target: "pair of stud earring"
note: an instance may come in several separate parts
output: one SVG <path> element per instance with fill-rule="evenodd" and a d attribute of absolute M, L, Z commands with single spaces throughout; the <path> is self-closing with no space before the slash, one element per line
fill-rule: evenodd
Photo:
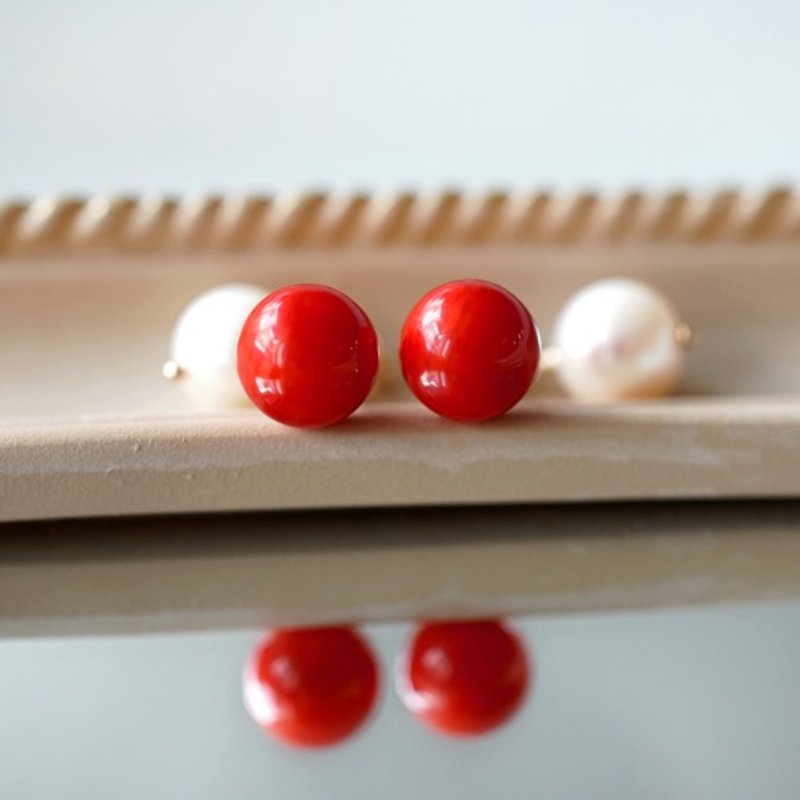
<path fill-rule="evenodd" d="M 677 386 L 692 333 L 667 300 L 653 288 L 631 279 L 612 279 L 590 284 L 569 300 L 556 321 L 552 345 L 543 351 L 534 318 L 521 300 L 501 286 L 482 280 L 457 280 L 435 288 L 419 300 L 407 316 L 401 332 L 399 354 L 403 377 L 415 396 L 436 414 L 459 421 L 480 421 L 500 416 L 515 406 L 530 389 L 540 368 L 555 370 L 565 391 L 581 400 L 606 401 L 665 396 Z M 184 378 L 188 387 L 213 404 L 235 404 L 243 389 L 254 404 L 268 416 L 287 425 L 310 427 L 329 425 L 348 417 L 366 400 L 379 370 L 379 341 L 369 317 L 351 298 L 332 288 L 311 284 L 286 287 L 264 297 L 261 288 L 245 285 L 223 286 L 201 295 L 182 313 L 172 339 L 172 359 L 164 367 L 168 378 Z"/>
<path fill-rule="evenodd" d="M 355 733 L 372 716 L 380 691 L 380 669 L 368 641 L 351 626 L 272 631 L 253 651 L 245 669 L 243 689 L 246 708 L 259 726 L 283 742 L 302 747 L 319 747 L 337 744 Z M 500 726 L 516 712 L 524 700 L 530 680 L 530 665 L 522 641 L 508 626 L 496 620 L 424 623 L 416 629 L 407 648 L 398 659 L 396 669 L 396 688 L 405 707 L 432 729 L 446 735 L 462 737 L 483 734 Z"/>

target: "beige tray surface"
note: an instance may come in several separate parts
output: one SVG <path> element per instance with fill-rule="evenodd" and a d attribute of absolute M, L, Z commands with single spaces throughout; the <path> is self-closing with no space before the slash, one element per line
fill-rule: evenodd
<path fill-rule="evenodd" d="M 730 192 L 707 197 L 678 192 L 660 197 L 634 193 L 617 198 L 503 194 L 378 197 L 215 198 L 190 201 L 104 199 L 5 205 L 0 218 L 0 521 L 147 513 L 427 504 L 799 496 L 800 492 L 800 209 L 795 193 L 781 189 L 761 195 Z M 390 362 L 390 384 L 344 426 L 313 432 L 283 429 L 249 410 L 219 414 L 199 411 L 159 375 L 172 325 L 181 307 L 198 292 L 223 281 L 246 280 L 273 287 L 299 281 L 320 281 L 345 289 L 368 309 L 391 356 L 403 315 L 423 291 L 450 278 L 479 275 L 507 285 L 529 304 L 547 336 L 555 315 L 569 294 L 590 280 L 615 275 L 641 277 L 667 293 L 696 331 L 697 341 L 679 397 L 655 403 L 589 407 L 569 402 L 546 379 L 516 413 L 486 426 L 455 425 L 434 418 L 407 397 Z"/>

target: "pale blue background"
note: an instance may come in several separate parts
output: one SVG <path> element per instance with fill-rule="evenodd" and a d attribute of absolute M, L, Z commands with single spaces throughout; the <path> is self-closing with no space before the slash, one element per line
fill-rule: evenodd
<path fill-rule="evenodd" d="M 797 178 L 800 133 L 800 7 L 795 0 L 459 0 L 69 0 L 0 0 L 0 193 L 66 190 L 184 190 L 304 187 L 318 182 L 335 187 L 506 183 L 563 185 L 691 182 L 705 184 Z"/>
<path fill-rule="evenodd" d="M 551 3 L 510 0 L 292 1 L 210 0 L 0 0 L 0 195 L 64 191 L 175 191 L 283 189 L 322 185 L 337 189 L 459 185 L 656 186 L 685 182 L 699 186 L 796 180 L 800 159 L 800 7 L 795 0 L 672 0 L 561 0 Z M 800 605 L 778 607 L 552 619 L 525 622 L 525 633 L 536 648 L 541 673 L 534 700 L 513 725 L 487 740 L 457 745 L 431 737 L 404 714 L 390 691 L 369 734 L 340 750 L 311 756 L 288 752 L 264 739 L 249 723 L 240 705 L 240 666 L 257 632 L 97 640 L 13 641 L 0 644 L 0 798 L 11 800 L 138 800 L 290 798 L 540 798 L 548 800 L 792 800 L 800 795 Z M 392 625 L 368 631 L 379 644 L 385 670 L 408 629 Z"/>

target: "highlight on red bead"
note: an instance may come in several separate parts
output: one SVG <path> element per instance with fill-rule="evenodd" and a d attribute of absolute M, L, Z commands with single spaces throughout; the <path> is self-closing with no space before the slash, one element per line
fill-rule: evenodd
<path fill-rule="evenodd" d="M 244 698 L 247 709 L 257 724 L 283 742 L 300 747 L 318 747 L 336 744 L 351 736 L 367 719 L 375 703 L 378 692 L 378 670 L 375 659 L 366 641 L 350 627 L 322 627 L 318 628 L 277 630 L 269 634 L 254 650 L 245 669 L 244 680 Z"/>
<path fill-rule="evenodd" d="M 398 691 L 406 707 L 430 727 L 444 734 L 461 737 L 477 735 L 493 730 L 509 719 L 522 705 L 529 683 L 529 667 L 524 647 L 518 636 L 502 623 L 494 620 L 433 622 L 420 625 L 407 651 L 398 662 L 397 675 Z"/>
<path fill-rule="evenodd" d="M 420 401 L 441 416 L 460 421 L 481 421 L 502 415 L 518 403 L 529 389 L 537 372 L 541 350 L 539 334 L 530 312 L 518 298 L 502 287 L 483 280 L 458 280 L 435 288 L 418 301 L 406 319 L 401 332 L 400 349 L 401 366 L 406 383 Z"/>
<path fill-rule="evenodd" d="M 376 379 L 379 360 L 377 335 L 368 316 L 354 301 L 338 290 L 324 286 L 308 284 L 286 287 L 270 294 L 255 307 L 245 322 L 238 342 L 237 367 L 242 386 L 254 404 L 269 417 L 284 424 L 301 427 L 317 427 L 333 424 L 349 416 L 365 401 Z"/>

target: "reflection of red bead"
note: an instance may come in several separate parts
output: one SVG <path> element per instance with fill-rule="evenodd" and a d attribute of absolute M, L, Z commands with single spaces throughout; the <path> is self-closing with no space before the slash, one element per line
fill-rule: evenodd
<path fill-rule="evenodd" d="M 272 633 L 255 650 L 246 669 L 244 686 L 245 702 L 255 721 L 283 741 L 298 746 L 312 747 L 334 744 L 352 733 L 365 721 L 376 699 L 378 687 L 378 670 L 373 656 L 367 644 L 359 634 L 347 627 L 283 630 Z"/>
<path fill-rule="evenodd" d="M 520 300 L 500 286 L 480 280 L 459 280 L 436 288 L 423 297 L 409 313 L 401 332 L 400 357 L 405 380 L 420 401 L 438 414 L 455 420 L 477 421 L 499 416 L 511 409 L 528 391 L 537 370 L 540 354 L 539 336 L 533 318 Z"/>
<path fill-rule="evenodd" d="M 302 427 L 324 426 L 345 419 L 364 402 L 375 380 L 378 366 L 377 334 L 365 312 L 347 296 L 332 288 L 315 285 L 296 285 L 273 292 L 258 304 L 248 317 L 242 329 L 238 345 L 238 371 L 243 387 L 254 404 L 267 415 L 284 424 Z"/>
<path fill-rule="evenodd" d="M 405 705 L 430 726 L 450 735 L 465 736 L 480 734 L 499 726 L 517 710 L 524 698 L 528 682 L 528 666 L 523 646 L 518 637 L 498 621 L 479 621 L 431 623 L 422 625 L 416 634 L 398 674 L 399 689 Z"/>

